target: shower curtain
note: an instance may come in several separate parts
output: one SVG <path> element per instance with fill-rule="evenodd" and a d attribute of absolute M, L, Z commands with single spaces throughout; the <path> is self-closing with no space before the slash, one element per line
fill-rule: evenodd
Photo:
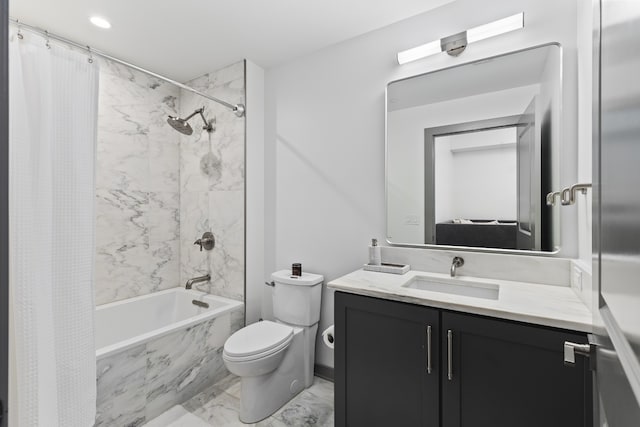
<path fill-rule="evenodd" d="M 93 283 L 94 255 L 94 179 L 99 68 L 86 55 L 46 41 L 41 37 L 27 32 L 19 38 L 14 27 L 10 40 L 10 281 L 12 308 L 14 378 L 17 413 L 10 414 L 12 427 L 40 426 L 91 427 L 95 421 L 96 370 L 93 331 L 94 300 Z"/>

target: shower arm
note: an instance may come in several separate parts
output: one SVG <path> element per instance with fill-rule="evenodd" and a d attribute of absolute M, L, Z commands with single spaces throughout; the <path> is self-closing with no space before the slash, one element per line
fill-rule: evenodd
<path fill-rule="evenodd" d="M 202 109 L 198 109 L 183 119 L 186 122 L 192 118 L 194 116 L 199 113 L 203 114 L 202 113 Z M 206 120 L 205 121 L 206 123 Z"/>
<path fill-rule="evenodd" d="M 207 120 L 203 113 L 204 109 L 204 107 L 200 107 L 202 108 L 197 109 L 192 113 L 190 115 L 183 119 L 186 122 L 192 118 L 194 116 L 198 114 L 200 115 L 205 125 L 204 127 L 203 125 L 203 129 L 210 130 L 212 129 L 212 124 L 208 121 Z"/>
<path fill-rule="evenodd" d="M 210 129 L 212 125 L 211 124 L 205 117 L 203 113 L 204 109 L 204 107 L 201 108 L 194 113 L 199 113 L 205 125 L 203 128 L 208 130 Z"/>

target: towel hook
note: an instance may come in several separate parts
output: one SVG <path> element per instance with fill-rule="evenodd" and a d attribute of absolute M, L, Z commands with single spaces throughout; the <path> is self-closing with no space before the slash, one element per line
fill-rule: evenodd
<path fill-rule="evenodd" d="M 563 189 L 562 192 L 561 203 L 563 206 L 572 205 L 575 203 L 576 197 L 576 192 L 580 191 L 581 194 L 587 194 L 587 189 L 592 187 L 592 183 L 578 183 Z"/>
<path fill-rule="evenodd" d="M 561 196 L 561 192 L 557 191 L 555 192 L 551 192 L 547 194 L 546 199 L 546 204 L 549 206 L 555 206 L 556 202 L 556 199 L 560 197 Z"/>

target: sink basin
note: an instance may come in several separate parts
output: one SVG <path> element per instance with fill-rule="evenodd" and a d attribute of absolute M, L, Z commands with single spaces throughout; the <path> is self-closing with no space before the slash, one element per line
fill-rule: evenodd
<path fill-rule="evenodd" d="M 489 283 L 472 281 L 463 281 L 452 279 L 437 278 L 422 276 L 416 276 L 402 286 L 406 288 L 418 289 L 428 291 L 444 293 L 486 299 L 497 300 L 499 295 L 499 285 Z"/>

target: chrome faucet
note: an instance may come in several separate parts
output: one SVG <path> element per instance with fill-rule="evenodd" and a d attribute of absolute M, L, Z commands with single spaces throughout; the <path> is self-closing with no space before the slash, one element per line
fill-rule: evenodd
<path fill-rule="evenodd" d="M 456 256 L 453 259 L 450 271 L 450 275 L 451 277 L 455 277 L 456 275 L 456 271 L 458 267 L 462 267 L 464 264 L 464 259 Z"/>
<path fill-rule="evenodd" d="M 206 274 L 206 275 L 189 279 L 186 283 L 185 288 L 188 289 L 192 289 L 193 284 L 199 283 L 202 282 L 207 282 L 211 280 L 211 278 L 210 274 Z"/>

